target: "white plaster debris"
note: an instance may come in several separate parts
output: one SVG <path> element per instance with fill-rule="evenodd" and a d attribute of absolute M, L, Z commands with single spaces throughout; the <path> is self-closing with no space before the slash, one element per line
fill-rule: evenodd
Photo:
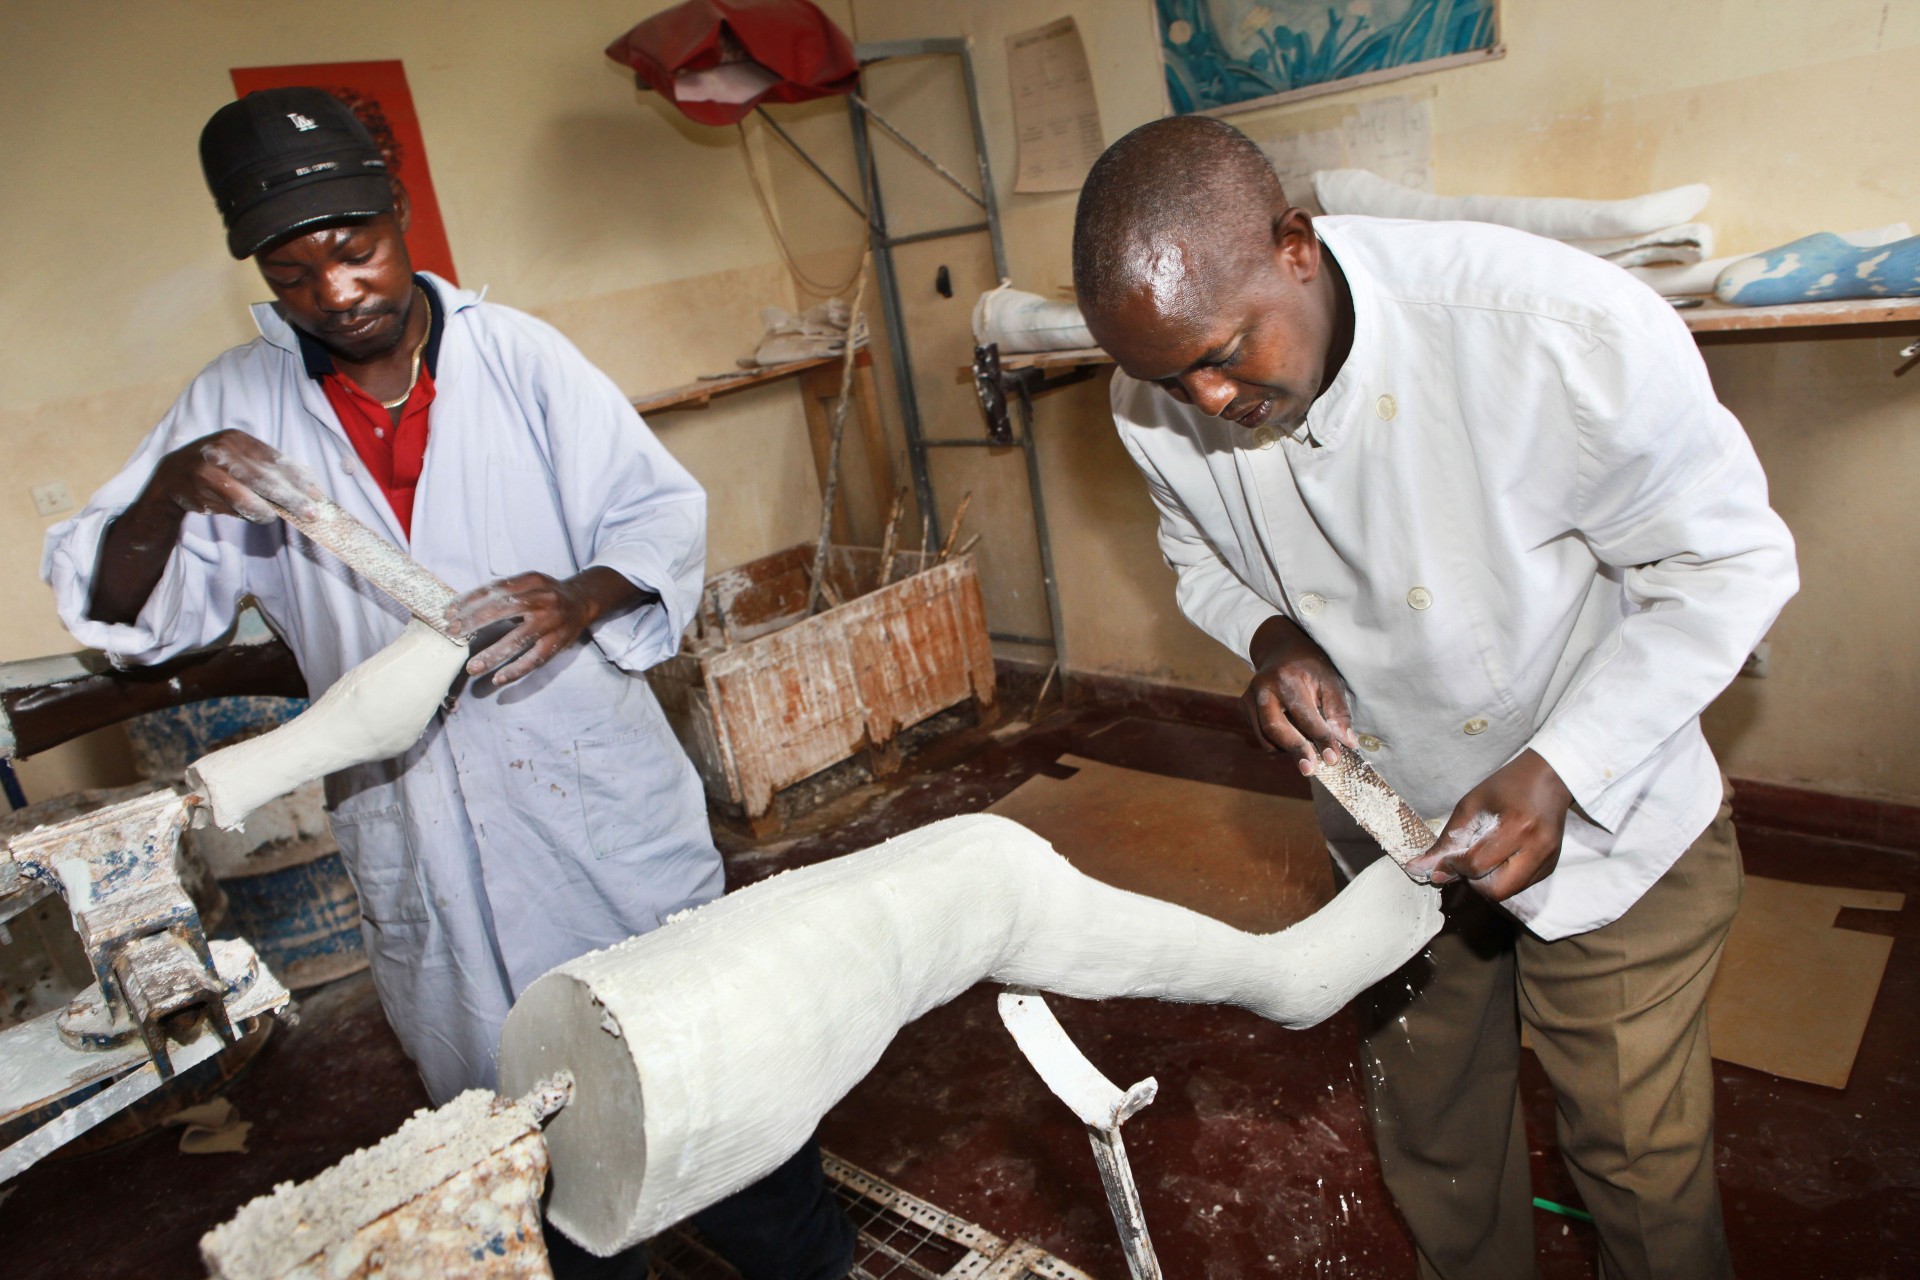
<path fill-rule="evenodd" d="M 203 1236 L 200 1250 L 214 1280 L 274 1280 L 294 1274 L 353 1275 L 364 1262 L 368 1246 L 356 1237 L 364 1229 L 464 1175 L 541 1129 L 536 1112 L 523 1103 L 500 1098 L 485 1090 L 470 1090 L 437 1110 L 420 1110 L 397 1131 L 373 1147 L 356 1152 L 304 1184 L 282 1184 L 241 1208 L 233 1219 Z M 450 1209 L 462 1235 L 483 1247 L 515 1224 L 491 1191 L 477 1178 L 463 1204 L 430 1206 L 432 1210 Z M 539 1196 L 540 1178 L 531 1180 L 531 1197 Z M 418 1235 L 426 1228 L 424 1222 L 401 1234 Z M 390 1257 L 383 1274 L 396 1274 Z M 525 1165 L 524 1154 L 512 1164 Z"/>
<path fill-rule="evenodd" d="M 214 824 L 229 830 L 239 827 L 257 807 L 312 780 L 354 764 L 396 756 L 407 750 L 425 729 L 466 660 L 468 647 L 416 619 L 391 644 L 347 672 L 301 715 L 269 732 L 215 752 L 188 766 L 188 781 L 210 803 Z"/>
<path fill-rule="evenodd" d="M 801 1146 L 822 1115 L 871 1069 L 900 1027 L 985 978 L 1081 998 L 1137 997 L 1237 1005 L 1294 1028 L 1319 1022 L 1421 949 L 1442 924 L 1438 895 L 1385 860 L 1365 870 L 1324 909 L 1284 932 L 1256 936 L 1168 903 L 1115 889 L 1080 874 L 1039 837 L 1003 817 L 972 815 L 936 823 L 857 854 L 780 875 L 709 904 L 678 923 L 560 966 L 529 986 L 507 1018 L 498 1061 L 503 1088 L 522 1091 L 540 1076 L 565 1067 L 580 1080 L 576 1100 L 547 1130 L 556 1169 L 548 1218 L 593 1253 L 610 1254 L 669 1226 L 768 1172 Z M 611 1013 L 626 1033 L 616 1040 L 600 1028 Z"/>

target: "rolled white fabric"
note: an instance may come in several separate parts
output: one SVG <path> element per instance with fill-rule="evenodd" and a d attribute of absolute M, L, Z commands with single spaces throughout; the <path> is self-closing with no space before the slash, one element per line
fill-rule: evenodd
<path fill-rule="evenodd" d="M 971 319 L 976 342 L 983 347 L 997 342 L 1003 354 L 1089 348 L 1097 346 L 1076 303 L 1053 300 L 1004 284 L 979 296 Z"/>
<path fill-rule="evenodd" d="M 1316 196 L 1328 214 L 1355 214 L 1434 221 L 1479 221 L 1508 226 L 1556 239 L 1577 240 L 1635 236 L 1689 222 L 1706 206 L 1711 188 L 1698 183 L 1622 200 L 1587 200 L 1553 197 L 1441 196 L 1415 190 L 1365 170 L 1325 170 L 1311 175 Z"/>
<path fill-rule="evenodd" d="M 1625 266 L 1637 266 L 1663 262 L 1685 264 L 1699 261 L 1712 253 L 1714 242 L 1712 228 L 1706 224 L 1694 221 L 1635 236 L 1565 240 L 1568 245 Z"/>
<path fill-rule="evenodd" d="M 1239 1005 L 1291 1027 L 1317 1023 L 1418 952 L 1442 924 L 1437 890 L 1411 882 L 1389 859 L 1379 859 L 1318 913 L 1278 934 L 1252 935 L 1175 905 L 1113 888 L 1080 874 L 1032 832 L 1004 818 L 974 814 L 929 825 L 872 849 L 775 877 L 702 907 L 648 935 L 559 966 L 526 989 L 506 1020 L 499 1053 L 500 1086 L 510 1094 L 563 1067 L 575 1074 L 576 1097 L 546 1131 L 554 1170 L 549 1219 L 591 1252 L 608 1256 L 763 1177 L 800 1147 L 822 1116 L 872 1068 L 900 1027 L 986 978 L 1082 998 L 1137 997 Z"/>
<path fill-rule="evenodd" d="M 1732 255 L 1683 265 L 1629 266 L 1629 272 L 1663 296 L 1676 297 L 1710 294 L 1721 271 L 1727 266 L 1741 259 L 1742 255 Z"/>

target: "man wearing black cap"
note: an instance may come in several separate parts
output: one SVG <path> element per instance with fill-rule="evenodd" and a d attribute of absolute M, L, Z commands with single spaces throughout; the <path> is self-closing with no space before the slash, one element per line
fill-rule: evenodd
<path fill-rule="evenodd" d="M 705 493 L 653 437 L 618 389 L 551 326 L 412 269 L 405 244 L 408 198 L 353 113 L 323 90 L 296 88 L 257 92 L 216 112 L 201 136 L 201 160 L 236 258 L 253 258 L 277 300 L 252 309 L 262 337 L 224 353 L 199 374 L 124 469 L 75 517 L 49 530 L 42 567 L 67 625 L 82 642 L 142 665 L 218 641 L 249 595 L 288 642 L 315 697 L 399 634 L 406 617 L 278 520 L 266 501 L 297 508 L 316 486 L 450 583 L 473 587 L 448 610 L 463 632 L 505 631 L 469 660 L 469 686 L 402 757 L 343 770 L 325 780 L 331 823 L 359 893 L 371 970 L 389 1019 L 437 1104 L 470 1087 L 494 1087 L 497 1032 L 516 994 L 553 965 L 656 927 L 667 914 L 713 899 L 724 883 L 698 780 L 640 673 L 672 654 L 701 595 Z M 769 1178 L 700 1216 L 701 1226 L 750 1280 L 827 1280 L 849 1269 L 853 1231 L 827 1191 L 811 1145 Z M 555 1263 L 578 1275 L 594 1261 L 559 1241 Z M 639 1254 L 608 1261 L 615 1276 L 645 1268 Z"/>

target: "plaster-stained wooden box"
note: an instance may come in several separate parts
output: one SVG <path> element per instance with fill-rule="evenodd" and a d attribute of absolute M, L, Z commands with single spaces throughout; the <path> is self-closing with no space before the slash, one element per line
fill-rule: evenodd
<path fill-rule="evenodd" d="M 675 732 L 696 764 L 710 796 L 737 808 L 758 824 L 769 811 L 775 792 L 866 749 L 878 774 L 889 770 L 897 758 L 891 744 L 900 730 L 971 698 L 989 719 L 997 690 L 976 565 L 966 554 L 941 563 L 920 552 L 895 553 L 890 583 L 877 588 L 879 551 L 865 548 L 833 547 L 827 576 L 842 603 L 805 617 L 813 548 L 799 545 L 709 579 L 699 615 L 679 653 L 647 674 Z"/>

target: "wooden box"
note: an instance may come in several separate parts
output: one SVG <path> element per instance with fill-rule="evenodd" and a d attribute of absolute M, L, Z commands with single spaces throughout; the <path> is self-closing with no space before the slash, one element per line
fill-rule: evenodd
<path fill-rule="evenodd" d="M 679 653 L 647 674 L 676 734 L 697 766 L 710 796 L 738 809 L 762 829 L 777 791 L 865 750 L 877 775 L 889 772 L 898 761 L 894 738 L 903 729 L 971 698 L 989 721 L 997 689 L 975 560 L 963 554 L 940 563 L 924 552 L 896 552 L 887 585 L 878 585 L 880 552 L 868 548 L 833 547 L 826 576 L 839 602 L 805 617 L 814 548 L 803 544 L 710 578 L 700 612 Z"/>

